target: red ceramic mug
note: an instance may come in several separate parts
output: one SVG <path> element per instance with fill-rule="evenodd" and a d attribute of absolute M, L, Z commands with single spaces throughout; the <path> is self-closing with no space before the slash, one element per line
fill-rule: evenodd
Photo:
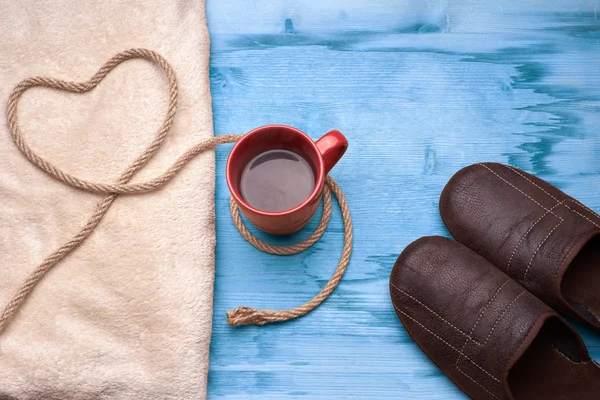
<path fill-rule="evenodd" d="M 330 131 L 315 142 L 303 132 L 295 128 L 282 125 L 267 125 L 253 130 L 242 137 L 235 145 L 231 151 L 227 162 L 226 173 L 227 184 L 234 200 L 248 220 L 258 228 L 268 233 L 280 235 L 293 233 L 303 228 L 313 216 L 318 206 L 324 183 L 325 177 L 344 154 L 348 146 L 348 142 L 342 133 L 336 130 Z M 249 162 L 258 155 L 269 150 L 286 150 L 291 151 L 303 157 L 311 165 L 315 178 L 315 187 L 306 200 L 294 208 L 279 212 L 269 212 L 252 207 L 244 199 L 241 194 L 240 185 L 242 173 Z"/>

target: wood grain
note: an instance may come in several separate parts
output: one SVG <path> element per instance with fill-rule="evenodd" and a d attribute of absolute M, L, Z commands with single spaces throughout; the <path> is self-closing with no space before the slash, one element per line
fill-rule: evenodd
<path fill-rule="evenodd" d="M 243 133 L 262 124 L 279 123 L 295 126 L 316 138 L 331 129 L 339 129 L 349 138 L 350 148 L 332 174 L 346 194 L 354 222 L 355 248 L 348 272 L 330 299 L 308 316 L 289 323 L 263 327 L 230 328 L 226 324 L 225 311 L 241 305 L 278 309 L 292 307 L 311 298 L 326 282 L 335 268 L 342 246 L 342 224 L 337 210 L 324 237 L 311 250 L 286 258 L 261 254 L 241 238 L 230 220 L 224 170 L 230 145 L 217 149 L 217 270 L 209 386 L 209 399 L 439 399 L 466 398 L 410 339 L 396 316 L 389 300 L 388 277 L 395 259 L 407 244 L 423 235 L 449 235 L 440 220 L 437 204 L 440 192 L 451 175 L 463 166 L 480 161 L 504 162 L 540 176 L 600 212 L 600 82 L 600 1 L 558 0 L 512 1 L 360 1 L 208 0 L 207 9 L 212 42 L 211 83 L 216 133 Z M 593 357 L 600 360 L 600 339 L 578 324 Z M 306 230 L 289 238 L 267 238 L 271 243 L 292 243 L 307 235 L 316 223 L 314 219 Z"/>

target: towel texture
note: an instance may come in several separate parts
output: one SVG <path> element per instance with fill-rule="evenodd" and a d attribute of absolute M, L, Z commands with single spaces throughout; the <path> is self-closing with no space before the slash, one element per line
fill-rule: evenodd
<path fill-rule="evenodd" d="M 205 399 L 211 326 L 214 268 L 214 155 L 210 152 L 194 159 L 173 181 L 161 189 L 145 195 L 120 196 L 96 230 L 83 245 L 52 270 L 37 287 L 4 333 L 0 334 L 0 399 Z M 131 182 L 146 180 L 163 171 L 188 147 L 213 134 L 208 72 L 209 44 L 203 0 L 178 1 L 165 0 L 107 1 L 27 0 L 0 2 L 0 14 L 5 16 L 0 32 L 0 96 L 5 104 L 11 88 L 24 78 L 39 75 L 79 81 L 87 80 L 113 54 L 132 47 L 144 47 L 157 51 L 169 61 L 177 73 L 180 97 L 178 112 L 171 133 L 158 153 Z M 25 93 L 19 109 L 22 130 L 29 143 L 42 156 L 75 175 L 97 181 L 114 182 L 154 136 L 164 116 L 168 100 L 166 81 L 160 70 L 146 61 L 134 60 L 120 65 L 92 93 L 77 95 L 36 88 Z M 49 254 L 80 229 L 101 197 L 79 191 L 50 178 L 27 161 L 15 148 L 5 122 L 0 129 L 0 257 L 2 268 L 0 283 L 0 307 L 4 306 L 31 271 Z"/>

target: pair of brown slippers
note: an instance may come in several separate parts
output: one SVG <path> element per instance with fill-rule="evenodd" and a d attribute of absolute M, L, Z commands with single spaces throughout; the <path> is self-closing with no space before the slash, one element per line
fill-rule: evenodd
<path fill-rule="evenodd" d="M 600 399 L 600 367 L 590 356 L 579 334 L 555 310 L 580 319 L 600 334 L 600 216 L 545 181 L 507 165 L 492 163 L 470 165 L 456 173 L 443 190 L 440 200 L 440 213 L 447 228 L 457 241 L 441 237 L 424 237 L 410 244 L 398 258 L 391 273 L 390 290 L 393 304 L 400 319 L 416 343 L 466 394 L 475 399 Z"/>

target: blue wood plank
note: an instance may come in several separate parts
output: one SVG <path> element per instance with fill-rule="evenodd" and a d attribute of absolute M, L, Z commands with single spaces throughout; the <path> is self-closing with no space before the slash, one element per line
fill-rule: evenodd
<path fill-rule="evenodd" d="M 332 297 L 313 313 L 294 322 L 263 327 L 228 328 L 224 312 L 241 305 L 275 309 L 293 307 L 311 298 L 327 281 L 335 268 L 342 246 L 342 222 L 337 210 L 323 239 L 305 253 L 281 258 L 258 252 L 241 238 L 230 221 L 224 171 L 230 145 L 217 149 L 217 233 L 214 332 L 212 337 L 209 399 L 371 399 L 394 398 L 445 399 L 466 398 L 416 346 L 398 320 L 389 301 L 388 278 L 394 260 L 407 244 L 424 235 L 448 235 L 438 215 L 437 202 L 442 188 L 452 174 L 463 166 L 480 161 L 506 162 L 538 175 L 600 212 L 600 132 L 600 25 L 597 18 L 600 2 L 587 0 L 501 1 L 401 1 L 373 2 L 357 1 L 209 0 L 207 6 L 212 43 L 211 82 L 216 133 L 242 133 L 260 125 L 280 123 L 298 127 L 316 139 L 329 129 L 339 129 L 349 137 L 350 149 L 332 173 L 346 194 L 354 220 L 355 248 L 348 272 Z M 593 357 L 600 359 L 600 339 L 578 324 Z M 296 243 L 317 225 L 315 220 L 304 231 L 289 238 L 269 238 L 270 243 Z"/>

